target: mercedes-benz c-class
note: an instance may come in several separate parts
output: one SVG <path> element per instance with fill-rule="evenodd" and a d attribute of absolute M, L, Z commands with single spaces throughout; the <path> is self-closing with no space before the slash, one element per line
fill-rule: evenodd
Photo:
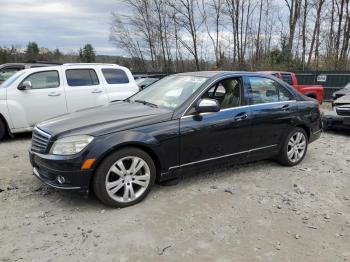
<path fill-rule="evenodd" d="M 221 163 L 239 163 L 262 159 L 273 158 L 283 165 L 294 166 L 301 162 L 305 156 L 309 143 L 320 137 L 322 126 L 318 102 L 299 93 L 287 84 L 273 77 L 259 73 L 237 72 L 195 72 L 171 75 L 162 79 L 124 101 L 113 102 L 109 105 L 82 111 L 52 119 L 39 124 L 34 129 L 30 154 L 30 159 L 35 175 L 46 184 L 59 189 L 82 191 L 87 192 L 92 190 L 103 203 L 115 207 L 125 207 L 136 203 L 144 199 L 155 183 L 175 179 L 190 173 L 188 168 Z"/>

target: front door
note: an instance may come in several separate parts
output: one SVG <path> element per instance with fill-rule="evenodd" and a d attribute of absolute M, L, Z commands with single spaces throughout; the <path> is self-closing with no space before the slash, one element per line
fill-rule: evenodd
<path fill-rule="evenodd" d="M 95 70 L 91 68 L 81 68 L 77 69 L 65 69 L 66 83 L 66 88 L 67 106 L 70 113 L 80 110 L 108 104 L 109 100 L 108 95 L 106 91 L 105 85 L 100 81 Z"/>
<path fill-rule="evenodd" d="M 187 166 L 203 162 L 208 162 L 219 159 L 236 159 L 245 158 L 249 149 L 250 129 L 251 115 L 249 107 L 244 105 L 242 78 L 231 78 L 220 81 L 213 86 L 200 98 L 205 98 L 218 99 L 222 109 L 218 112 L 197 114 L 192 108 L 188 114 L 182 117 L 180 121 L 180 142 L 181 146 L 180 159 L 180 166 Z"/>
<path fill-rule="evenodd" d="M 58 70 L 49 70 L 47 71 L 36 72 L 27 76 L 20 84 L 29 80 L 33 88 L 29 90 L 18 90 L 17 87 L 13 86 L 7 90 L 7 103 L 12 105 L 8 106 L 12 121 L 15 129 L 33 127 L 35 124 L 54 117 L 67 113 L 66 103 L 64 90 Z"/>

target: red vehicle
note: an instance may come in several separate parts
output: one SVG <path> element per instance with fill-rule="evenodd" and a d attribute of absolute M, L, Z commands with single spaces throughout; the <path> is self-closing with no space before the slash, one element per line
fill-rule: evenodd
<path fill-rule="evenodd" d="M 322 104 L 324 96 L 324 90 L 323 86 L 319 85 L 299 85 L 295 74 L 290 72 L 274 71 L 264 71 L 260 73 L 263 73 L 271 75 L 272 75 L 278 78 L 291 85 L 298 91 L 306 96 L 313 98 L 318 100 L 320 104 Z"/>

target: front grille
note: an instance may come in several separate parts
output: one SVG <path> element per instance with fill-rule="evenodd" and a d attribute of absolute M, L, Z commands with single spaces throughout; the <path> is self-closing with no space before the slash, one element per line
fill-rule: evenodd
<path fill-rule="evenodd" d="M 343 116 L 350 116 L 350 107 L 348 106 L 343 106 L 336 108 L 336 111 L 338 115 Z"/>
<path fill-rule="evenodd" d="M 31 150 L 34 152 L 41 153 L 45 153 L 48 147 L 51 136 L 43 131 L 37 128 L 34 128 L 32 136 L 32 141 Z"/>

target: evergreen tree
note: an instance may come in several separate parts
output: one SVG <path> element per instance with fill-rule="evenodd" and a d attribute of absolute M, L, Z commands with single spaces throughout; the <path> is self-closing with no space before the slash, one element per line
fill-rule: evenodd
<path fill-rule="evenodd" d="M 91 44 L 87 44 L 81 49 L 80 47 L 79 53 L 80 61 L 88 63 L 95 62 L 95 51 L 92 45 Z"/>
<path fill-rule="evenodd" d="M 27 46 L 26 53 L 25 51 L 27 61 L 30 62 L 34 62 L 38 59 L 39 53 L 39 48 L 37 43 L 35 42 L 29 42 Z"/>

